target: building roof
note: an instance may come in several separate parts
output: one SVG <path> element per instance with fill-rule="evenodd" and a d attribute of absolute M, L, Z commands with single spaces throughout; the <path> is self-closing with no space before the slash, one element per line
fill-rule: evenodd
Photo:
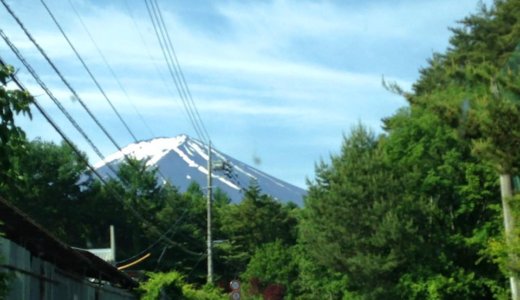
<path fill-rule="evenodd" d="M 24 213 L 0 197 L 0 220 L 3 224 L 0 225 L 0 230 L 5 237 L 30 251 L 34 255 L 54 264 L 61 269 L 70 273 L 75 274 L 81 277 L 86 277 L 98 279 L 109 282 L 116 286 L 128 289 L 135 288 L 138 284 L 127 275 L 116 268 L 90 252 L 73 248 L 59 240 Z"/>
<path fill-rule="evenodd" d="M 113 249 L 109 248 L 96 248 L 94 249 L 78 249 L 80 250 L 84 250 L 89 252 L 102 259 L 107 262 L 115 262 L 114 253 Z M 79 248 L 74 248 L 77 249 Z"/>

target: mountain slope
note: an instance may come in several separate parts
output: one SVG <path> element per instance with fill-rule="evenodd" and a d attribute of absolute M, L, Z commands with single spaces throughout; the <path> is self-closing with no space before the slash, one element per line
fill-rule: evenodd
<path fill-rule="evenodd" d="M 118 164 L 124 161 L 124 154 L 140 160 L 147 160 L 147 165 L 151 167 L 155 165 L 172 185 L 179 187 L 184 192 L 192 181 L 196 181 L 204 188 L 207 184 L 207 146 L 201 142 L 184 135 L 171 138 L 159 138 L 132 144 L 109 156 L 94 166 L 104 176 L 110 177 L 111 173 L 106 164 L 109 164 L 117 168 Z M 225 166 L 229 166 L 228 171 L 222 170 L 213 170 L 213 186 L 222 190 L 227 193 L 234 203 L 238 202 L 243 198 L 242 190 L 248 187 L 251 181 L 256 181 L 264 193 L 268 194 L 282 202 L 294 202 L 302 207 L 305 190 L 271 176 L 259 170 L 216 150 L 212 148 L 212 160 L 217 167 L 218 161 L 225 162 Z"/>

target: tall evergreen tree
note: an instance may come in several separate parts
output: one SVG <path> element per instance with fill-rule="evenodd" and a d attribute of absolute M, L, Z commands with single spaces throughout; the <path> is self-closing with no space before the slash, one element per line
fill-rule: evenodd
<path fill-rule="evenodd" d="M 385 296 L 390 299 L 393 292 L 391 288 L 398 280 L 397 272 L 408 260 L 406 248 L 413 248 L 412 243 L 421 243 L 413 240 L 416 230 L 408 217 L 399 210 L 403 205 L 396 196 L 397 181 L 384 163 L 375 136 L 360 125 L 346 138 L 340 156 L 332 156 L 330 165 L 322 164 L 317 167 L 316 180 L 310 184 L 300 231 L 304 247 L 316 264 L 347 275 L 348 279 L 347 289 L 375 298 Z"/>

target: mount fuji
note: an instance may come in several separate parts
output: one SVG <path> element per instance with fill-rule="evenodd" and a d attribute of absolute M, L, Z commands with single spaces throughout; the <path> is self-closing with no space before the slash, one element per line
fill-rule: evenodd
<path fill-rule="evenodd" d="M 203 143 L 186 135 L 181 135 L 171 138 L 157 138 L 128 145 L 119 151 L 108 156 L 94 166 L 102 176 L 109 177 L 114 176 L 107 165 L 110 165 L 116 169 L 120 163 L 124 162 L 126 156 L 141 160 L 145 160 L 148 167 L 157 167 L 161 175 L 171 184 L 177 187 L 182 191 L 186 191 L 191 182 L 195 181 L 202 187 L 206 187 L 208 170 L 207 166 L 208 158 L 207 146 Z M 264 193 L 269 195 L 283 203 L 292 202 L 303 207 L 303 198 L 306 193 L 305 190 L 276 178 L 212 148 L 212 161 L 214 165 L 212 175 L 214 188 L 219 188 L 228 195 L 233 203 L 239 203 L 243 197 L 243 190 L 247 188 L 251 182 L 256 182 Z M 161 177 L 161 183 L 167 183 Z"/>

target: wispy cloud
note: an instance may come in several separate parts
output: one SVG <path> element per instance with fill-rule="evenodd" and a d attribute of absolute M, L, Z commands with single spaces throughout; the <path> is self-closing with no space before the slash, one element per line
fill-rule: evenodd
<path fill-rule="evenodd" d="M 382 76 L 409 88 L 418 75 L 417 70 L 434 51 L 442 51 L 447 45 L 449 34 L 448 27 L 477 7 L 474 0 L 325 1 L 273 0 L 269 1 L 175 2 L 159 1 L 185 75 L 202 117 L 214 139 L 223 141 L 225 151 L 250 163 L 253 151 L 264 157 L 263 169 L 301 186 L 305 177 L 312 174 L 314 161 L 326 156 L 340 146 L 342 134 L 359 121 L 377 129 L 381 118 L 389 115 L 406 102 L 384 90 L 381 84 Z M 83 20 L 130 96 L 121 91 L 70 6 L 68 0 L 48 1 L 70 38 L 105 89 L 110 98 L 137 131 L 145 135 L 136 115 L 136 110 L 145 117 L 157 136 L 192 132 L 166 67 L 143 3 L 124 0 L 97 2 L 72 0 Z M 120 133 L 121 143 L 130 142 L 113 116 L 110 108 L 80 65 L 41 5 L 24 0 L 11 1 L 11 5 L 90 107 L 114 131 Z M 55 93 L 86 126 L 92 126 L 78 105 L 4 10 L 0 9 L 1 26 L 27 57 Z M 49 133 L 49 127 L 26 124 L 31 136 L 57 137 Z M 44 94 L 23 70 L 19 73 L 34 94 Z M 45 100 L 45 104 L 63 125 L 67 124 L 49 101 Z M 110 153 L 111 146 L 91 128 L 105 152 Z M 0 51 L 16 62 L 4 44 L 0 42 Z M 87 146 L 71 131 L 78 145 Z"/>

